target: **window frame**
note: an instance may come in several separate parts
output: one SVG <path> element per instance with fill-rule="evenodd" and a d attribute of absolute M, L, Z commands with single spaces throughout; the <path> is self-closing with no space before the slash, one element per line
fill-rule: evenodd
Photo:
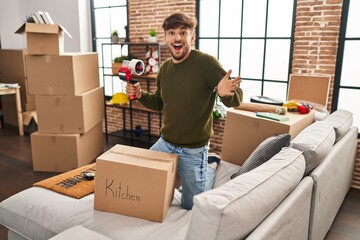
<path fill-rule="evenodd" d="M 359 94 L 360 92 L 360 87 L 353 86 L 349 86 L 341 85 L 341 78 L 344 55 L 345 45 L 346 41 L 351 41 L 353 40 L 360 41 L 360 37 L 354 38 L 355 37 L 347 38 L 346 35 L 347 23 L 348 19 L 350 3 L 350 0 L 345 0 L 343 1 L 342 10 L 340 24 L 338 47 L 336 62 L 335 75 L 334 80 L 333 93 L 331 109 L 331 113 L 339 109 L 338 108 L 340 89 L 344 89 L 359 90 Z M 360 132 L 358 132 L 358 138 L 360 138 Z"/>
<path fill-rule="evenodd" d="M 289 83 L 290 76 L 292 68 L 292 64 L 294 44 L 294 40 L 296 13 L 297 0 L 293 0 L 292 20 L 290 37 L 268 37 L 267 34 L 268 22 L 269 0 L 266 0 L 266 5 L 265 28 L 265 33 L 264 37 L 242 37 L 243 26 L 243 22 L 241 22 L 241 28 L 240 37 L 220 37 L 221 5 L 221 0 L 217 0 L 219 1 L 218 18 L 218 37 L 204 37 L 200 36 L 200 32 L 201 24 L 198 24 L 198 27 L 196 29 L 196 33 L 197 37 L 195 43 L 196 48 L 199 49 L 200 47 L 200 39 L 212 39 L 217 40 L 217 54 L 216 58 L 219 59 L 220 51 L 220 40 L 227 39 L 233 39 L 240 40 L 240 53 L 242 50 L 242 40 L 264 40 L 263 58 L 261 74 L 261 78 L 251 78 L 241 77 L 243 79 L 241 80 L 261 82 L 261 97 L 264 93 L 264 87 L 266 83 L 279 83 L 286 84 L 286 91 L 285 96 L 287 100 L 287 98 Z M 282 40 L 280 39 L 290 40 L 289 51 L 289 58 L 288 60 L 289 64 L 287 70 L 287 76 L 285 80 L 280 80 L 264 79 L 266 63 L 265 61 L 266 57 L 266 49 L 268 40 Z M 196 0 L 196 15 L 197 19 L 200 19 L 201 12 L 200 5 L 200 0 Z M 241 21 L 243 21 L 244 4 L 244 0 L 242 0 L 242 6 Z M 240 54 L 239 59 L 239 73 L 241 73 L 241 56 Z"/>
<path fill-rule="evenodd" d="M 102 43 L 100 49 L 98 49 L 97 44 L 97 40 L 106 40 L 106 45 L 110 45 L 111 43 L 111 34 L 109 33 L 108 37 L 97 37 L 96 34 L 96 23 L 95 10 L 98 9 L 104 9 L 109 8 L 107 9 L 116 8 L 122 8 L 122 7 L 126 8 L 126 20 L 127 24 L 125 30 L 125 41 L 130 38 L 129 37 L 129 7 L 128 0 L 126 0 L 126 4 L 120 5 L 109 5 L 105 6 L 97 7 L 94 6 L 94 0 L 90 0 L 91 21 L 92 39 L 93 51 L 98 53 L 99 57 L 99 79 L 100 83 L 104 88 L 105 100 L 109 100 L 113 97 L 105 94 L 108 90 L 109 89 L 113 89 L 111 90 L 113 93 L 114 89 L 114 85 L 112 80 L 110 84 L 105 84 L 106 80 L 105 76 L 105 72 L 112 68 L 110 67 L 112 66 L 105 66 L 104 61 L 105 63 L 104 58 L 103 45 Z M 113 59 L 114 58 L 112 50 L 110 53 L 111 55 L 111 59 Z M 112 29 L 111 24 L 111 19 L 109 23 L 110 24 L 110 28 L 108 29 Z M 101 62 L 100 60 L 101 57 Z"/>

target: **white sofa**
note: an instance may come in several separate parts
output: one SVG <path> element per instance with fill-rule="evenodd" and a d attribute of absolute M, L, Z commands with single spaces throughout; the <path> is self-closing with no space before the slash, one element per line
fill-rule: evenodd
<path fill-rule="evenodd" d="M 159 223 L 101 211 L 94 210 L 93 206 L 94 194 L 89 195 L 78 200 L 38 187 L 33 187 L 12 196 L 0 203 L 0 223 L 9 229 L 8 239 L 69 239 L 69 235 L 76 239 L 81 239 L 85 236 L 94 236 L 86 239 L 167 239 L 254 239 L 306 239 L 319 240 L 324 238 L 332 223 L 350 186 L 354 169 L 356 153 L 358 128 L 352 126 L 352 115 L 347 112 L 339 111 L 329 117 L 328 121 L 316 122 L 305 129 L 292 141 L 290 147 L 283 148 L 279 153 L 260 166 L 231 180 L 230 176 L 240 167 L 224 161 L 218 167 L 214 189 L 198 195 L 194 199 L 194 208 L 190 211 L 183 210 L 174 199 L 163 222 Z M 315 160 L 318 165 L 307 176 L 303 174 Z"/>

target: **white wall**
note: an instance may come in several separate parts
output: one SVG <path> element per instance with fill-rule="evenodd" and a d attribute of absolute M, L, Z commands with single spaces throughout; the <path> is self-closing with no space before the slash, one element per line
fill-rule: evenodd
<path fill-rule="evenodd" d="M 26 17 L 37 11 L 48 11 L 55 23 L 59 24 L 66 28 L 68 32 L 72 35 L 72 39 L 65 35 L 64 44 L 64 52 L 92 52 L 90 12 L 90 6 L 89 1 L 85 0 L 0 0 L 0 35 L 2 48 L 15 49 L 22 49 L 26 48 L 26 41 L 25 36 L 13 33 L 23 24 Z"/>

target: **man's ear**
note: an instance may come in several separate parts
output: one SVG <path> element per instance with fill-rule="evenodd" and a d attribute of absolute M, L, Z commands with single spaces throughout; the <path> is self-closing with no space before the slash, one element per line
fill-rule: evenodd
<path fill-rule="evenodd" d="M 195 42 L 196 34 L 194 30 L 193 29 L 191 39 L 191 43 L 194 43 Z"/>

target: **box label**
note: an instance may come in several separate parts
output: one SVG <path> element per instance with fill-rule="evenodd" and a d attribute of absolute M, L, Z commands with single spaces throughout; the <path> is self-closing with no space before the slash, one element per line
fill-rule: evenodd
<path fill-rule="evenodd" d="M 115 181 L 115 179 L 111 178 L 110 179 L 106 178 L 105 185 L 105 197 L 112 198 L 117 198 L 121 200 L 128 201 L 132 201 L 141 202 L 141 195 L 137 193 L 135 193 L 133 189 L 125 182 L 125 183 L 120 180 L 119 181 Z"/>

